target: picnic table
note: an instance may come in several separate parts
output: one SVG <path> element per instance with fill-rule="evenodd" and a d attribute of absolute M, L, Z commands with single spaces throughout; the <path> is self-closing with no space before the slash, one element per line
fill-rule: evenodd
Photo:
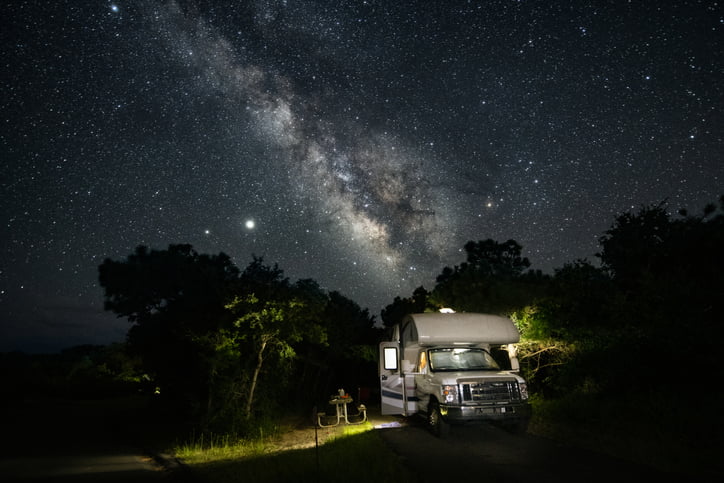
<path fill-rule="evenodd" d="M 347 424 L 359 424 L 363 423 L 367 420 L 366 407 L 361 403 L 357 408 L 357 414 L 350 415 L 348 411 L 348 407 L 354 400 L 348 395 L 330 395 L 329 404 L 335 408 L 335 414 L 330 416 L 323 412 L 317 413 L 317 421 L 320 427 L 330 427 L 339 425 L 342 420 Z M 354 419 L 350 421 L 350 416 Z M 329 421 L 329 424 L 325 424 Z"/>

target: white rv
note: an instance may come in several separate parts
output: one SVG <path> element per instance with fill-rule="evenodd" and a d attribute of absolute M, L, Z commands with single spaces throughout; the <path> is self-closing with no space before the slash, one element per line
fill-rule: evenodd
<path fill-rule="evenodd" d="M 380 343 L 381 414 L 398 414 L 406 416 L 420 414 L 425 416 L 433 433 L 439 436 L 447 435 L 449 424 L 483 421 L 498 421 L 516 431 L 525 432 L 530 415 L 526 382 L 517 373 L 518 365 L 513 345 L 519 341 L 519 333 L 510 318 L 493 315 L 469 313 L 425 313 L 406 316 L 401 323 L 393 327 L 392 340 Z M 507 370 L 501 369 L 490 353 L 491 349 L 507 349 L 511 367 Z"/>

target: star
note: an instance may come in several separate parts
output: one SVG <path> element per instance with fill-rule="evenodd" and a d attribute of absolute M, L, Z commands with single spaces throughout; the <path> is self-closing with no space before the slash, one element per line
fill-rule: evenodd
<path fill-rule="evenodd" d="M 496 16 L 472 8 L 463 16 L 423 1 L 417 9 L 399 7 L 400 2 L 377 2 L 362 9 L 354 2 L 243 2 L 200 2 L 192 9 L 183 2 L 109 2 L 80 2 L 65 10 L 62 2 L 11 2 L 3 27 L 14 36 L 7 49 L 7 75 L 1 76 L 3 218 L 8 228 L 0 235 L 4 263 L 0 285 L 0 320 L 33 321 L 38 307 L 100 306 L 97 267 L 104 258 L 122 259 L 140 245 L 158 249 L 185 242 L 200 252 L 225 253 L 240 263 L 254 253 L 279 266 L 291 278 L 309 278 L 351 297 L 375 314 L 396 296 L 406 297 L 420 285 L 432 290 L 442 269 L 464 261 L 464 243 L 488 238 L 519 241 L 535 269 L 550 273 L 573 259 L 594 258 L 600 238 L 618 211 L 668 200 L 672 210 L 686 208 L 694 212 L 719 198 L 724 174 L 721 106 L 723 22 L 719 11 L 695 1 L 641 2 L 635 9 L 620 1 L 593 10 L 583 2 L 572 2 L 564 17 L 555 2 L 495 2 Z M 1 280 L 23 280 L 25 289 L 15 298 Z M 42 267 L 66 267 L 49 280 L 41 280 Z M 50 308 L 44 318 L 85 317 Z M 353 259 L 355 270 L 339 270 Z"/>

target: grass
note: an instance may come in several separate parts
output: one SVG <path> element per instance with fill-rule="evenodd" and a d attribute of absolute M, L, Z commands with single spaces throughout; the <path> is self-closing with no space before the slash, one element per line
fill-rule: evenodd
<path fill-rule="evenodd" d="M 220 436 L 211 434 L 206 436 L 202 435 L 197 438 L 192 438 L 191 442 L 184 443 L 178 446 L 174 452 L 176 456 L 182 459 L 189 465 L 194 465 L 217 461 L 258 456 L 265 453 L 269 445 L 261 439 L 255 440 L 234 440 L 225 435 Z"/>
<path fill-rule="evenodd" d="M 533 397 L 533 418 L 528 432 L 574 446 L 608 454 L 618 458 L 644 464 L 666 472 L 701 477 L 724 474 L 724 464 L 719 454 L 724 442 L 721 436 L 721 417 L 717 416 L 716 402 L 691 408 L 656 395 L 639 395 L 634 399 L 608 400 L 598 395 L 577 393 L 561 399 L 548 400 Z M 397 456 L 389 450 L 368 422 L 359 426 L 340 426 L 334 436 L 315 449 L 313 436 L 308 436 L 310 448 L 282 451 L 277 444 L 275 434 L 260 435 L 255 440 L 232 440 L 226 436 L 207 436 L 176 448 L 176 453 L 192 470 L 200 482 L 217 482 L 224 483 L 248 481 L 263 482 L 290 481 L 307 482 L 405 482 L 414 481 L 411 475 L 401 464 Z M 290 428 L 279 427 L 277 432 L 282 433 Z"/>
<path fill-rule="evenodd" d="M 374 481 L 403 483 L 412 481 L 411 476 L 401 465 L 396 455 L 389 450 L 368 422 L 364 425 L 343 427 L 343 432 L 316 447 L 283 451 L 279 451 L 272 437 L 260 438 L 253 441 L 242 440 L 232 441 L 225 437 L 207 437 L 178 447 L 176 453 L 192 470 L 195 476 L 202 482 L 240 482 L 244 481 L 265 482 L 291 481 L 320 483 L 344 481 L 348 483 Z"/>

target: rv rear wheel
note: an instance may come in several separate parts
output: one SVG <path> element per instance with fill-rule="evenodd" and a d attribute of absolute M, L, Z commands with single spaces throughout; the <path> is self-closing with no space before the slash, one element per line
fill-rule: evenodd
<path fill-rule="evenodd" d="M 442 438 L 446 437 L 449 434 L 450 426 L 443 418 L 440 411 L 439 403 L 435 399 L 431 399 L 429 404 L 428 419 L 428 425 L 432 433 L 436 436 Z"/>

